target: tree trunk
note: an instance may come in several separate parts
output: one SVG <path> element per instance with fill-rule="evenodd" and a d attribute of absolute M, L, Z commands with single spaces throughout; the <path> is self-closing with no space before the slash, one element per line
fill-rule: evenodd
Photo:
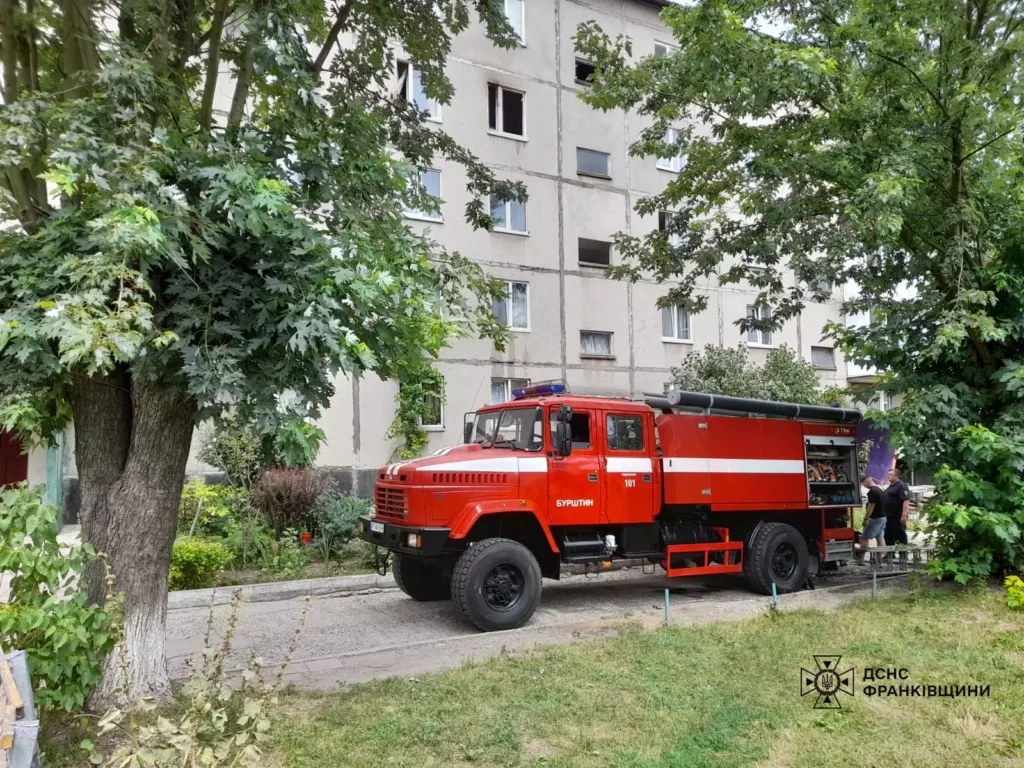
<path fill-rule="evenodd" d="M 131 380 L 127 373 L 122 371 L 103 378 L 93 379 L 82 377 L 75 380 L 70 396 L 75 430 L 75 455 L 79 478 L 80 504 L 79 514 L 83 540 L 92 545 L 97 552 L 107 553 L 109 549 L 109 511 L 106 500 L 122 474 L 128 457 L 132 426 Z M 103 603 L 106 594 L 105 575 L 102 563 L 95 562 L 85 574 L 90 602 Z"/>
<path fill-rule="evenodd" d="M 124 642 L 107 660 L 103 681 L 89 701 L 94 710 L 148 696 L 167 701 L 171 695 L 165 660 L 165 631 L 168 573 L 183 479 L 193 431 L 195 403 L 175 397 L 157 386 L 132 381 L 124 377 L 127 388 L 107 386 L 107 382 L 86 381 L 73 394 L 76 431 L 76 449 L 82 493 L 83 539 L 106 554 L 114 580 L 114 591 L 124 595 Z M 90 584 L 90 596 L 103 585 L 94 577 Z"/>

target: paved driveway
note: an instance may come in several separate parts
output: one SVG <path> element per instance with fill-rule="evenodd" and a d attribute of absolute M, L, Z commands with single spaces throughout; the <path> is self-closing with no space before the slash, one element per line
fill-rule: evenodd
<path fill-rule="evenodd" d="M 285 681 L 307 688 L 359 682 L 378 677 L 415 675 L 502 653 L 521 653 L 539 645 L 563 643 L 615 634 L 626 620 L 653 626 L 664 620 L 664 588 L 671 588 L 672 622 L 695 622 L 749 618 L 765 611 L 770 598 L 752 594 L 739 578 L 722 576 L 711 579 L 668 580 L 662 575 L 645 575 L 637 571 L 625 571 L 594 577 L 571 577 L 559 582 L 545 582 L 541 606 L 526 627 L 504 632 L 481 633 L 462 622 L 451 602 L 417 603 L 396 589 L 342 592 L 312 597 L 306 625 Z M 304 598 L 243 603 L 229 668 L 237 671 L 246 665 L 251 649 L 261 655 L 269 669 L 282 662 L 304 607 Z M 183 677 L 188 654 L 201 652 L 209 607 L 172 608 L 168 612 L 168 656 L 172 676 Z M 782 607 L 833 607 L 870 589 L 870 572 L 850 566 L 837 576 L 817 579 L 817 589 L 781 597 Z M 223 604 L 214 608 L 214 628 L 223 629 L 230 609 Z"/>

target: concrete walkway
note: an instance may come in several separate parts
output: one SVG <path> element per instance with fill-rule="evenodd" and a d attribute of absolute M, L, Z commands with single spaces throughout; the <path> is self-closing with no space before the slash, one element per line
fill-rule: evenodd
<path fill-rule="evenodd" d="M 559 644 L 613 635 L 630 623 L 653 627 L 664 621 L 664 588 L 671 589 L 671 619 L 675 624 L 747 619 L 764 613 L 772 599 L 752 594 L 741 579 L 724 576 L 706 579 L 667 580 L 659 571 L 657 576 L 628 570 L 595 578 L 569 577 L 560 582 L 545 582 L 541 606 L 526 627 L 504 632 L 480 633 L 464 622 L 451 602 L 416 603 L 395 588 L 362 584 L 311 597 L 305 627 L 284 681 L 302 687 L 325 687 L 393 676 L 412 676 L 496 655 L 528 652 L 539 645 Z M 244 668 L 252 651 L 262 657 L 268 670 L 274 673 L 285 657 L 307 602 L 300 595 L 242 604 L 228 668 L 235 674 Z M 199 600 L 185 595 L 171 599 L 167 622 L 167 656 L 172 676 L 184 677 L 187 656 L 202 653 L 211 596 L 206 590 Z M 782 610 L 800 607 L 827 609 L 870 594 L 870 570 L 852 565 L 831 578 L 818 577 L 815 590 L 780 597 Z M 213 608 L 214 630 L 225 628 L 230 610 L 219 594 Z M 882 590 L 891 591 L 898 580 L 881 580 Z M 213 644 L 220 642 L 215 630 Z"/>

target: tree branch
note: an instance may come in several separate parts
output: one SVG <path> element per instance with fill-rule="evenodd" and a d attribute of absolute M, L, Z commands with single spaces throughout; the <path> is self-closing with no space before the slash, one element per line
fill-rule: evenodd
<path fill-rule="evenodd" d="M 1003 138 L 1016 131 L 1019 127 L 1015 126 L 987 141 L 966 154 L 961 160 L 966 160 L 976 154 L 981 152 L 991 145 Z"/>
<path fill-rule="evenodd" d="M 240 67 L 237 76 L 236 85 L 228 118 L 227 129 L 229 133 L 233 133 L 240 126 L 248 96 L 253 72 L 252 42 L 247 40 L 245 46 Z"/>
<path fill-rule="evenodd" d="M 336 43 L 341 32 L 347 23 L 349 17 L 353 9 L 353 4 L 352 0 L 348 0 L 338 11 L 337 17 L 329 32 L 324 44 L 314 61 L 313 66 L 315 70 L 319 70 L 324 66 L 331 51 Z"/>
<path fill-rule="evenodd" d="M 223 28 L 228 8 L 228 0 L 217 0 L 215 5 L 211 28 L 206 78 L 200 111 L 199 120 L 200 129 L 206 133 L 211 129 L 213 104 L 216 89 L 220 59 L 220 50 Z"/>
<path fill-rule="evenodd" d="M 14 0 L 0 0 L 0 44 L 2 46 L 3 85 L 5 103 L 10 104 L 18 98 L 18 83 L 17 79 L 18 63 L 18 43 L 14 19 Z"/>
<path fill-rule="evenodd" d="M 928 94 L 947 120 L 951 118 L 945 107 L 934 92 L 928 86 L 914 70 L 899 60 L 877 51 L 869 48 L 869 52 L 888 62 L 896 65 L 910 73 L 922 88 Z"/>

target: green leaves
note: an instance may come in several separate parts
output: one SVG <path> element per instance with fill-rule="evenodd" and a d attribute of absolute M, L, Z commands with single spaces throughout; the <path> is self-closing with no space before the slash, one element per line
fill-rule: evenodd
<path fill-rule="evenodd" d="M 27 651 L 37 702 L 44 710 L 56 708 L 71 711 L 79 709 L 100 679 L 104 660 L 115 644 L 119 601 L 111 600 L 104 609 L 89 603 L 79 585 L 84 569 L 97 558 L 91 549 L 75 546 L 62 550 L 56 539 L 57 510 L 42 504 L 40 490 L 21 486 L 0 491 L 0 572 L 13 572 L 10 602 L 0 606 L 0 635 L 7 645 Z"/>

